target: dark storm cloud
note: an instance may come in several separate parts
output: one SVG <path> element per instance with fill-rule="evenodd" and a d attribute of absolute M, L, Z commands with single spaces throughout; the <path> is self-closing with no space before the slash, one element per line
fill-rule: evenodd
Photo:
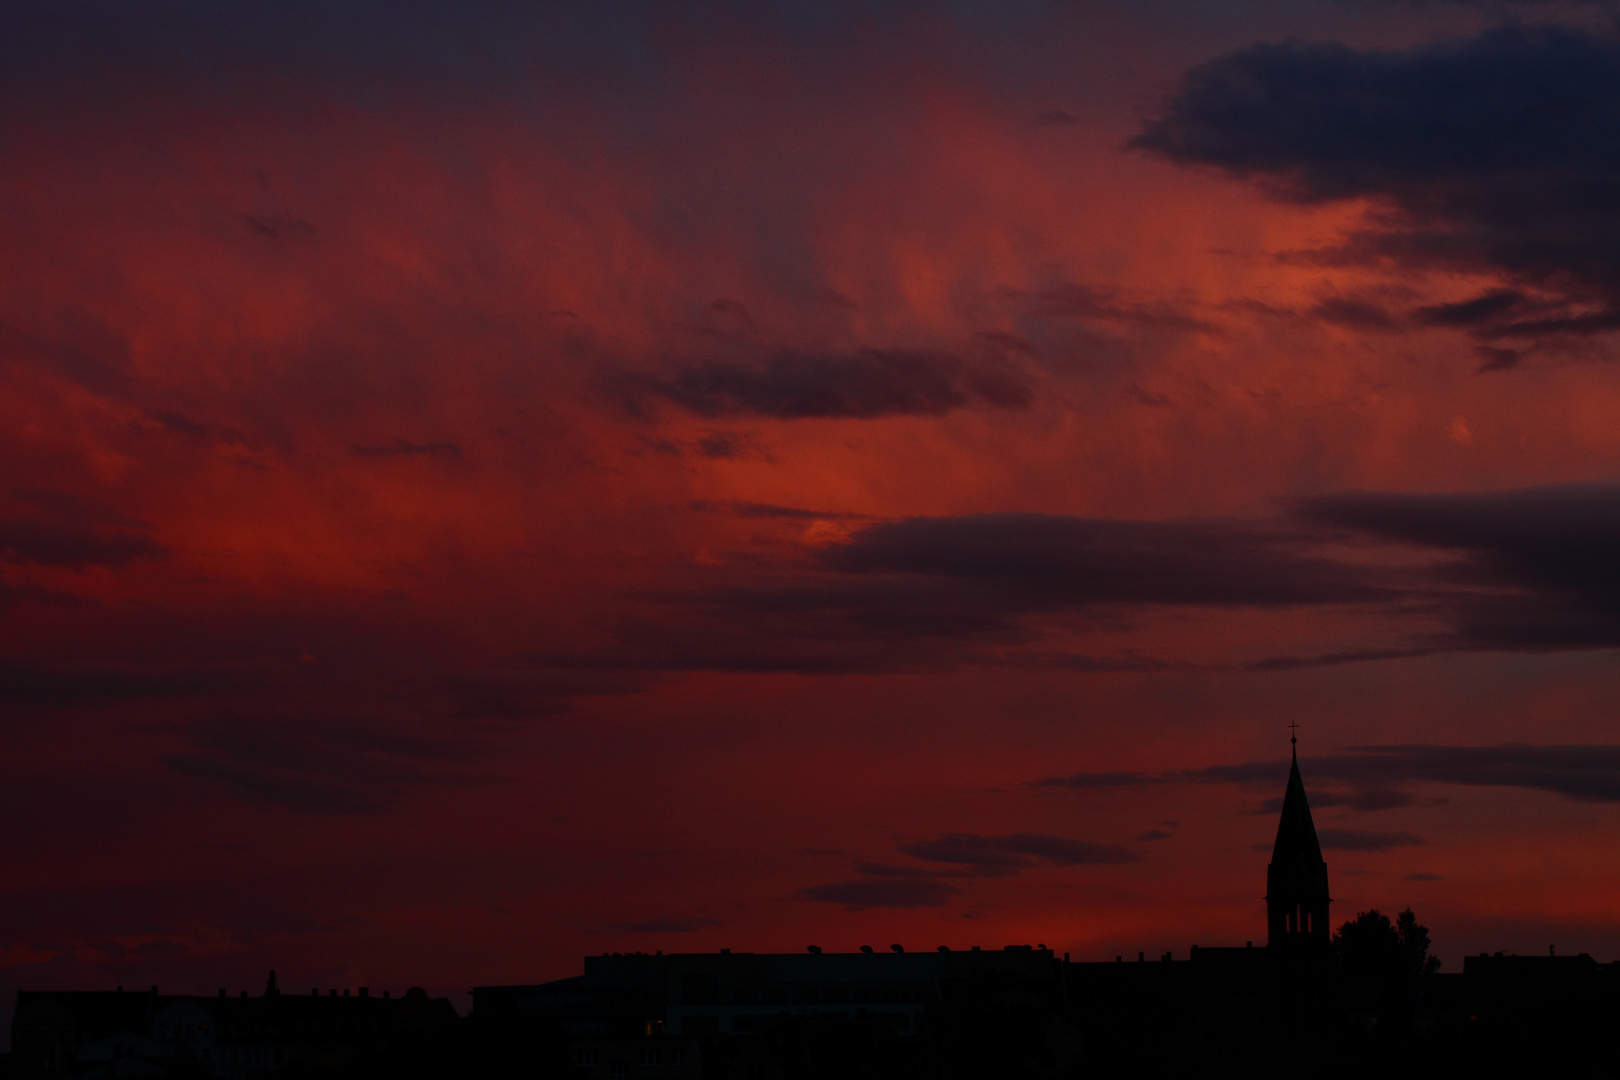
<path fill-rule="evenodd" d="M 1031 643 L 1036 637 L 1019 619 L 1029 602 L 1006 596 L 993 587 L 970 582 L 941 584 L 893 574 L 852 579 L 811 566 L 798 573 L 762 576 L 717 571 L 681 590 L 638 594 L 639 613 L 618 622 L 612 647 L 581 652 L 533 654 L 522 659 L 535 665 L 565 669 L 832 673 L 871 672 L 953 666 L 969 660 L 977 649 Z"/>
<path fill-rule="evenodd" d="M 79 598 L 35 585 L 11 585 L 0 582 L 0 608 L 16 603 L 25 602 L 64 605 L 80 605 L 86 602 Z"/>
<path fill-rule="evenodd" d="M 940 907 L 960 891 L 949 884 L 935 880 L 894 878 L 873 878 L 842 881 L 806 887 L 796 895 L 801 900 L 840 904 L 852 911 L 875 907 L 900 908 Z"/>
<path fill-rule="evenodd" d="M 823 560 L 844 573 L 899 573 L 982 584 L 1026 608 L 1091 604 L 1278 605 L 1358 602 L 1391 597 L 1393 591 L 1368 573 L 1341 563 L 1302 555 L 1300 537 L 1268 524 L 1213 520 L 1143 522 L 1010 513 L 948 518 L 917 518 L 869 526 L 846 543 L 826 549 Z"/>
<path fill-rule="evenodd" d="M 443 459 L 458 458 L 463 454 L 460 444 L 444 440 L 414 442 L 404 439 L 395 439 L 385 444 L 355 445 L 350 447 L 350 454 L 361 458 L 422 457 Z"/>
<path fill-rule="evenodd" d="M 447 678 L 442 682 L 456 715 L 476 719 L 537 719 L 566 713 L 583 697 L 640 693 L 647 689 L 651 681 L 651 676 L 629 672 L 580 670 L 576 669 L 510 668 L 462 673 Z"/>
<path fill-rule="evenodd" d="M 1600 134 L 1614 131 L 1620 119 L 1620 42 L 1565 28 L 1506 27 L 1470 40 L 1395 52 L 1359 52 L 1339 43 L 1258 44 L 1193 69 L 1162 118 L 1150 122 L 1132 143 L 1181 161 L 1214 164 L 1238 175 L 1273 175 L 1288 181 L 1296 197 L 1322 199 L 1380 193 L 1447 179 L 1520 174 L 1526 170 L 1609 177 L 1620 160 L 1620 148 Z"/>
<path fill-rule="evenodd" d="M 474 753 L 468 741 L 418 737 L 342 721 L 270 721 L 233 716 L 219 716 L 189 727 L 190 750 L 165 756 L 164 764 L 173 773 L 222 784 L 245 801 L 279 806 L 296 812 L 326 815 L 375 814 L 389 809 L 414 788 L 433 784 L 489 782 L 466 769 Z"/>
<path fill-rule="evenodd" d="M 130 666 L 52 666 L 0 660 L 0 701 L 16 704 L 61 705 L 151 697 L 202 695 L 249 686 L 258 681 L 251 673 L 221 670 L 142 668 Z"/>
<path fill-rule="evenodd" d="M 998 294 L 1005 299 L 1029 302 L 1032 315 L 1053 319 L 1071 319 L 1134 324 L 1145 328 L 1203 332 L 1219 332 L 1217 327 L 1190 314 L 1180 306 L 1163 300 L 1145 301 L 1125 298 L 1119 291 L 1107 286 L 1067 282 L 1039 290 L 1005 289 Z"/>
<path fill-rule="evenodd" d="M 1423 781 L 1472 786 L 1501 786 L 1540 790 L 1583 802 L 1620 802 L 1620 746 L 1598 745 L 1533 746 L 1517 744 L 1483 747 L 1455 747 L 1419 744 L 1353 747 L 1334 758 L 1328 758 L 1329 767 L 1345 778 Z"/>
<path fill-rule="evenodd" d="M 1470 300 L 1418 309 L 1417 321 L 1465 329 L 1485 339 L 1591 335 L 1620 325 L 1620 37 L 1565 28 L 1509 26 L 1474 38 L 1401 51 L 1358 51 L 1338 43 L 1258 44 L 1192 69 L 1161 117 L 1147 124 L 1132 144 L 1187 164 L 1210 164 L 1233 175 L 1260 180 L 1285 197 L 1311 201 L 1373 196 L 1397 210 L 1396 218 L 1352 237 L 1331 259 L 1394 261 L 1493 272 L 1544 292 L 1534 299 L 1518 288 L 1496 290 Z"/>
<path fill-rule="evenodd" d="M 1351 493 L 1294 501 L 1277 518 L 1134 521 L 1016 513 L 862 522 L 858 516 L 755 504 L 698 504 L 693 508 L 770 519 L 843 518 L 857 525 L 846 540 L 802 551 L 802 561 L 764 570 L 757 560 L 714 571 L 682 588 L 640 595 L 639 615 L 620 623 L 611 657 L 589 653 L 530 658 L 533 663 L 561 668 L 833 672 L 941 668 L 979 661 L 1098 672 L 1166 670 L 1189 664 L 1132 652 L 1097 655 L 1041 648 L 1043 617 L 1118 620 L 1152 607 L 1260 608 L 1350 605 L 1400 618 L 1417 611 L 1437 627 L 1388 644 L 1217 665 L 1219 671 L 1281 672 L 1481 650 L 1543 651 L 1620 646 L 1620 574 L 1609 553 L 1620 548 L 1620 487 L 1584 486 L 1469 494 Z"/>
<path fill-rule="evenodd" d="M 1620 593 L 1620 565 L 1613 557 L 1620 539 L 1620 487 L 1609 485 L 1571 485 L 1481 493 L 1408 494 L 1400 493 L 1348 493 L 1305 500 L 1295 506 L 1294 517 L 1313 525 L 1367 533 L 1386 540 L 1466 553 L 1479 560 L 1477 570 L 1483 580 L 1558 589 L 1594 590 L 1606 594 Z"/>
<path fill-rule="evenodd" d="M 1369 301 L 1346 298 L 1329 298 L 1318 303 L 1308 312 L 1312 317 L 1320 321 L 1365 331 L 1391 331 L 1397 329 L 1397 322 L 1385 306 Z"/>
<path fill-rule="evenodd" d="M 1362 809 L 1409 805 L 1413 798 L 1399 786 L 1418 782 L 1484 787 L 1508 787 L 1538 790 L 1585 802 L 1620 802 L 1620 746 L 1597 744 L 1550 746 L 1508 744 L 1493 746 L 1444 746 L 1424 744 L 1351 747 L 1334 754 L 1301 758 L 1301 769 L 1315 783 L 1350 785 L 1352 796 L 1340 795 L 1337 804 L 1353 806 L 1356 792 L 1368 798 Z M 1253 762 L 1161 773 L 1123 772 L 1080 773 L 1034 781 L 1035 786 L 1087 789 L 1166 784 L 1231 784 L 1245 786 L 1282 785 L 1288 774 L 1287 760 Z M 1319 792 L 1313 787 L 1311 800 L 1321 806 L 1335 803 L 1331 787 Z"/>
<path fill-rule="evenodd" d="M 1345 807 L 1358 811 L 1376 811 L 1422 805 L 1438 805 L 1448 801 L 1444 799 L 1421 799 L 1412 791 L 1380 780 L 1350 781 L 1350 786 L 1338 788 L 1329 787 L 1315 789 L 1310 796 L 1311 805 L 1319 807 Z M 1254 811 L 1261 816 L 1274 817 L 1281 811 L 1284 800 L 1281 794 L 1261 802 Z"/>
<path fill-rule="evenodd" d="M 1042 863 L 1062 866 L 1119 864 L 1139 861 L 1140 856 L 1125 847 L 1068 838 L 1030 833 L 991 836 L 963 833 L 950 833 L 936 839 L 901 845 L 899 851 L 925 862 L 951 864 L 977 875 L 1006 876 Z"/>
<path fill-rule="evenodd" d="M 1350 493 L 1307 500 L 1293 507 L 1295 519 L 1320 528 L 1345 530 L 1388 543 L 1409 544 L 1453 555 L 1455 559 L 1432 570 L 1436 584 L 1466 587 L 1447 602 L 1456 647 L 1546 649 L 1620 645 L 1620 565 L 1613 556 L 1620 547 L 1620 486 L 1583 485 L 1462 494 Z"/>
<path fill-rule="evenodd" d="M 149 419 L 168 432 L 199 442 L 209 443 L 244 444 L 248 441 L 243 433 L 233 428 L 203 422 L 180 412 L 171 410 L 152 410 L 147 413 Z"/>
<path fill-rule="evenodd" d="M 182 776 L 220 782 L 246 801 L 273 804 L 303 813 L 348 815 L 382 813 L 396 799 L 397 793 L 391 790 L 355 789 L 343 782 L 317 777 L 281 773 L 222 754 L 182 754 L 167 755 L 162 762 L 171 771 Z"/>
<path fill-rule="evenodd" d="M 272 215 L 243 215 L 242 219 L 251 231 L 260 236 L 278 240 L 304 240 L 313 237 L 314 230 L 311 224 L 304 220 Z"/>
<path fill-rule="evenodd" d="M 893 877 L 923 879 L 934 879 L 942 876 L 942 872 L 938 869 L 865 861 L 854 863 L 854 870 L 863 875 L 877 877 Z"/>
<path fill-rule="evenodd" d="M 1138 651 L 1128 649 L 1112 655 L 1104 655 L 1064 652 L 1044 653 L 1032 650 L 1019 657 L 1009 657 L 1007 662 L 1038 669 L 1096 673 L 1153 672 L 1191 669 L 1197 666 L 1181 661 L 1169 660 L 1145 655 Z"/>
<path fill-rule="evenodd" d="M 11 506 L 0 510 L 0 559 L 80 569 L 93 566 L 117 567 L 139 560 L 162 559 L 168 550 L 151 538 L 143 524 L 86 499 L 55 491 L 12 492 Z"/>
<path fill-rule="evenodd" d="M 1269 657 L 1241 666 L 1243 670 L 1262 672 L 1271 671 L 1288 671 L 1326 667 L 1332 667 L 1376 661 L 1415 658 L 1429 656 L 1441 650 L 1437 647 L 1415 647 L 1413 648 L 1348 650 L 1309 656 L 1281 656 Z"/>
<path fill-rule="evenodd" d="M 775 460 L 764 444 L 750 432 L 728 431 L 712 431 L 697 439 L 694 447 L 702 457 L 714 460 L 753 460 L 770 462 Z"/>
<path fill-rule="evenodd" d="M 1004 878 L 1044 865 L 1064 867 L 1125 864 L 1140 861 L 1139 854 L 1123 846 L 1035 833 L 996 835 L 948 833 L 936 838 L 900 844 L 897 851 L 925 865 L 904 865 L 867 861 L 856 862 L 853 869 L 863 877 L 804 888 L 797 896 L 802 899 L 843 904 L 851 910 L 872 907 L 919 907 L 943 905 L 960 890 L 943 879 Z"/>
<path fill-rule="evenodd" d="M 1480 373 L 1501 370 L 1508 370 L 1518 366 L 1524 355 L 1520 350 L 1481 345 L 1477 348 L 1481 358 Z"/>
<path fill-rule="evenodd" d="M 759 361 L 714 360 L 683 368 L 667 379 L 644 375 L 623 378 L 618 390 L 632 406 L 649 396 L 663 399 L 702 417 L 755 416 L 776 419 L 842 418 L 873 419 L 888 416 L 939 416 L 975 403 L 1010 409 L 1027 409 L 1032 399 L 1032 388 L 1019 373 L 999 366 L 969 364 L 952 354 L 914 350 L 864 349 L 854 354 L 830 355 L 784 353 Z"/>
<path fill-rule="evenodd" d="M 127 337 L 103 318 L 81 310 L 68 310 L 51 319 L 8 311 L 6 319 L 0 321 L 0 366 L 25 365 L 76 383 L 99 395 L 116 400 L 128 400 L 136 395 L 137 382 Z"/>
<path fill-rule="evenodd" d="M 14 560 L 80 568 L 90 566 L 121 566 L 140 559 L 156 559 L 166 554 L 166 549 L 143 533 L 94 527 L 83 527 L 63 522 L 24 518 L 0 518 L 0 551 Z"/>
<path fill-rule="evenodd" d="M 1327 828 L 1318 830 L 1318 837 L 1323 849 L 1370 853 L 1384 851 L 1399 847 L 1421 845 L 1422 841 L 1410 832 L 1388 832 L 1352 829 L 1338 829 Z"/>
<path fill-rule="evenodd" d="M 618 622 L 611 650 L 530 654 L 527 661 L 546 666 L 600 670 L 639 670 L 831 673 L 938 669 L 989 662 L 1043 669 L 1109 673 L 1183 669 L 1194 665 L 1126 650 L 1115 653 L 1083 653 L 1039 647 L 1047 635 L 1034 621 L 1051 616 L 1110 622 L 1146 605 L 1251 606 L 1361 602 L 1364 598 L 1399 599 L 1399 587 L 1380 584 L 1361 569 L 1325 562 L 1315 584 L 1286 553 L 1274 565 L 1278 578 L 1266 579 L 1267 553 L 1255 552 L 1224 567 L 1206 549 L 1192 566 L 1169 556 L 1156 562 L 1152 553 L 1114 550 L 1088 564 L 1083 555 L 1058 570 L 1029 565 L 1008 549 L 1004 562 L 977 565 L 971 573 L 925 573 L 921 561 L 878 569 L 845 568 L 835 548 L 827 556 L 843 573 L 813 566 L 772 578 L 717 572 L 712 583 L 678 591 L 639 594 L 639 613 Z M 1136 582 L 1108 578 L 1128 562 L 1141 574 Z M 1242 577 L 1217 577 L 1222 568 Z"/>
<path fill-rule="evenodd" d="M 1525 299 L 1524 295 L 1516 290 L 1494 290 L 1469 300 L 1430 306 L 1417 309 L 1413 314 L 1418 321 L 1430 325 L 1469 328 L 1492 322 L 1523 304 Z"/>

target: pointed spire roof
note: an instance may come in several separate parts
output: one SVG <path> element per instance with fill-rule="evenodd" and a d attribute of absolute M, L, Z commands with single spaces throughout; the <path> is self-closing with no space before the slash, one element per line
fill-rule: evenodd
<path fill-rule="evenodd" d="M 1297 760 L 1297 743 L 1295 743 L 1289 776 L 1272 856 L 1273 864 L 1315 865 L 1323 861 L 1320 846 L 1309 807 Z"/>

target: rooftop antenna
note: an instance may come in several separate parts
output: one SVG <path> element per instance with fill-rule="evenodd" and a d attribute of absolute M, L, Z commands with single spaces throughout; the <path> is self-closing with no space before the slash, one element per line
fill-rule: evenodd
<path fill-rule="evenodd" d="M 1290 740 L 1291 746 L 1291 753 L 1295 762 L 1297 763 L 1297 730 L 1298 726 L 1297 721 L 1292 721 L 1287 725 L 1291 731 L 1291 736 Z"/>

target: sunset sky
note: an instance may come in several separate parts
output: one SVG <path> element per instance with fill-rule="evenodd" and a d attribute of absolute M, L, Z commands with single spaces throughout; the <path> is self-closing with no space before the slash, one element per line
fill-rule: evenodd
<path fill-rule="evenodd" d="M 1398 0 L 1000 0 L 994 3 L 128 2 L 28 2 L 0 9 L 0 1010 L 22 989 L 258 990 L 272 966 L 287 988 L 422 985 L 465 1006 L 468 987 L 570 976 L 592 952 L 1047 946 L 1085 960 L 1264 939 L 1264 878 L 1294 723 L 1339 919 L 1412 905 L 1450 971 L 1480 949 L 1620 955 L 1620 33 L 1616 5 Z"/>

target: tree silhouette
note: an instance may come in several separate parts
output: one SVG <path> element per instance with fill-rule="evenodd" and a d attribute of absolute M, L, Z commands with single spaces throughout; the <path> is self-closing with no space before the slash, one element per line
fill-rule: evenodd
<path fill-rule="evenodd" d="M 1375 908 L 1358 913 L 1354 919 L 1344 922 L 1332 937 L 1332 944 L 1335 953 L 1346 970 L 1370 974 L 1381 974 L 1398 970 L 1403 958 L 1400 938 L 1390 919 Z"/>
<path fill-rule="evenodd" d="M 1435 974 L 1441 966 L 1440 958 L 1428 954 L 1431 941 L 1427 928 L 1417 922 L 1414 912 L 1409 906 L 1397 916 L 1395 930 L 1403 956 L 1404 966 L 1414 976 Z"/>
<path fill-rule="evenodd" d="M 1430 940 L 1427 928 L 1419 924 L 1410 907 L 1399 914 L 1394 922 L 1376 909 L 1362 912 L 1336 930 L 1331 941 L 1338 963 L 1342 990 L 1348 1002 L 1361 1002 L 1359 1007 L 1377 1016 L 1376 1030 L 1382 1039 L 1399 1038 L 1410 1033 L 1413 1007 L 1420 978 L 1439 969 L 1439 960 L 1428 955 Z"/>
<path fill-rule="evenodd" d="M 1399 914 L 1394 922 L 1376 909 L 1360 912 L 1355 919 L 1346 922 L 1332 935 L 1333 948 L 1345 970 L 1361 974 L 1392 978 L 1412 978 L 1436 972 L 1440 966 L 1440 959 L 1427 954 L 1431 943 L 1428 928 L 1418 923 L 1414 912 L 1409 907 Z"/>

